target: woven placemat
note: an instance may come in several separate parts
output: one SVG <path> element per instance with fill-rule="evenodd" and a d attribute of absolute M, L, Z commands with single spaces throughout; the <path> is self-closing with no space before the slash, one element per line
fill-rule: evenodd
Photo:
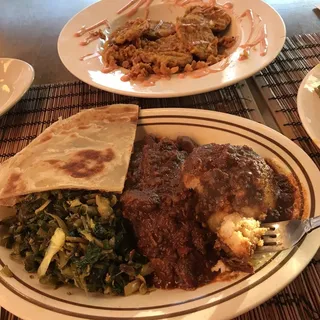
<path fill-rule="evenodd" d="M 294 141 L 305 150 L 318 166 L 320 169 L 320 151 L 305 131 L 300 120 L 297 110 L 297 93 L 301 82 L 308 72 L 320 62 L 320 33 L 312 33 L 314 34 L 298 35 L 287 39 L 282 51 L 272 64 L 267 67 L 254 77 L 257 84 L 268 104 L 270 110 L 282 133 Z"/>
<path fill-rule="evenodd" d="M 74 114 L 83 109 L 118 103 L 137 103 L 142 109 L 155 108 L 166 108 L 170 107 L 181 108 L 191 108 L 212 110 L 224 112 L 248 118 L 260 122 L 264 121 L 255 103 L 245 82 L 217 91 L 194 96 L 165 99 L 146 99 L 122 96 L 99 90 L 81 82 L 77 82 L 48 85 L 35 86 L 31 88 L 20 102 L 4 116 L 0 118 L 0 162 L 12 156 L 23 148 L 45 129 L 60 117 L 66 118 Z"/>
<path fill-rule="evenodd" d="M 320 63 L 320 32 L 311 34 L 299 35 L 287 38 L 283 49 L 274 62 L 257 74 L 254 78 L 272 114 L 282 133 L 298 144 L 314 161 L 320 169 L 320 151 L 308 135 L 302 125 L 297 110 L 297 93 L 301 82 L 309 71 L 318 64 Z M 279 294 L 264 304 L 239 318 L 239 320 L 250 319 L 297 319 L 301 320 L 314 319 L 320 319 L 320 255 L 318 254 L 301 275 L 295 281 Z"/>

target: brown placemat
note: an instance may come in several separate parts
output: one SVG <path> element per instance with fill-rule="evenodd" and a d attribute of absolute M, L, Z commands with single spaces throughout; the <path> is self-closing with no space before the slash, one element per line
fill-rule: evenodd
<path fill-rule="evenodd" d="M 240 316 L 233 320 L 316 320 L 320 319 L 320 257 L 315 257 L 301 274 L 288 286 L 278 294 L 263 304 L 256 308 Z"/>
<path fill-rule="evenodd" d="M 83 109 L 118 103 L 137 103 L 142 109 L 155 108 L 165 108 L 169 107 L 182 108 L 193 108 L 220 111 L 248 118 L 259 122 L 263 122 L 261 115 L 251 95 L 245 82 L 217 91 L 199 95 L 184 97 L 165 99 L 146 99 L 123 96 L 99 90 L 81 82 L 77 82 L 35 86 L 31 88 L 20 102 L 4 116 L 0 118 L 0 162 L 13 155 L 19 151 L 29 143 L 47 127 L 54 122 L 60 117 L 66 118 L 74 114 Z"/>
<path fill-rule="evenodd" d="M 254 77 L 257 84 L 268 104 L 270 110 L 282 133 L 294 141 L 305 150 L 318 166 L 320 169 L 320 151 L 305 131 L 300 120 L 297 110 L 297 93 L 301 82 L 308 72 L 320 62 L 320 33 L 315 33 L 311 34 L 299 35 L 287 39 L 282 51 L 272 64 L 267 67 Z"/>

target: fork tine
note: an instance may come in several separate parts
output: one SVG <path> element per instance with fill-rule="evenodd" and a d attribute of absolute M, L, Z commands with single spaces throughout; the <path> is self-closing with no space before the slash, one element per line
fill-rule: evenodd
<path fill-rule="evenodd" d="M 262 236 L 265 237 L 276 237 L 280 234 L 275 230 L 269 230 Z"/>
<path fill-rule="evenodd" d="M 262 253 L 273 252 L 282 251 L 280 250 L 279 250 L 278 246 L 267 246 L 263 245 L 265 246 L 258 247 L 255 252 L 258 253 Z"/>
<path fill-rule="evenodd" d="M 263 223 L 259 226 L 262 228 L 276 229 L 275 228 L 275 223 Z"/>
<path fill-rule="evenodd" d="M 268 229 L 263 237 L 264 245 L 261 247 L 257 248 L 257 252 L 275 252 L 285 250 L 294 246 L 306 235 L 309 229 L 306 230 L 306 222 L 299 220 L 291 220 L 287 221 L 283 221 L 274 223 L 264 223 L 260 226 Z"/>
<path fill-rule="evenodd" d="M 279 232 L 279 227 L 277 227 L 272 223 L 265 223 L 261 225 L 261 227 L 266 228 L 268 228 L 267 232 L 262 236 L 264 243 L 262 247 L 258 247 L 257 249 L 257 253 L 263 253 L 280 251 L 279 247 L 282 247 L 282 243 L 279 242 L 280 233 Z"/>
<path fill-rule="evenodd" d="M 283 243 L 281 238 L 279 234 L 275 236 L 277 237 L 264 237 L 263 239 L 264 243 L 262 247 L 258 247 L 257 250 L 257 252 L 274 252 L 281 251 L 287 248 L 287 246 Z"/>
<path fill-rule="evenodd" d="M 264 246 L 269 246 L 267 247 L 274 246 L 278 246 L 282 243 L 280 243 L 276 241 L 264 241 Z"/>

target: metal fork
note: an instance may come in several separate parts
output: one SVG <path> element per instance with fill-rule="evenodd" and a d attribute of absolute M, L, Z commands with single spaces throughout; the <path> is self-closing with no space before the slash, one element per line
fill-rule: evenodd
<path fill-rule="evenodd" d="M 319 216 L 305 220 L 292 220 L 274 223 L 265 223 L 260 226 L 269 229 L 263 237 L 264 243 L 262 247 L 257 248 L 257 253 L 262 252 L 275 252 L 280 251 L 291 248 L 299 243 L 303 239 L 306 234 L 319 227 L 320 227 L 320 216 Z"/>

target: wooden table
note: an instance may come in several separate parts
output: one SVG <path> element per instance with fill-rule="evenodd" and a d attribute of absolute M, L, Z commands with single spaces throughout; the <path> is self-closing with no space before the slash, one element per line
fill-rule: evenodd
<path fill-rule="evenodd" d="M 62 28 L 69 19 L 79 11 L 96 1 L 92 0 L 58 0 L 54 1 L 48 0 L 28 0 L 24 1 L 14 0 L 1 0 L 1 10 L 3 14 L 0 20 L 0 57 L 7 57 L 18 58 L 29 62 L 36 70 L 35 84 L 51 83 L 74 80 L 74 76 L 67 71 L 60 61 L 57 51 L 57 42 L 58 36 Z M 283 17 L 287 27 L 287 33 L 289 36 L 294 34 L 315 32 L 320 30 L 320 10 L 318 16 L 314 10 L 316 4 L 320 4 L 320 0 L 267 0 L 266 2 L 275 7 Z"/>

